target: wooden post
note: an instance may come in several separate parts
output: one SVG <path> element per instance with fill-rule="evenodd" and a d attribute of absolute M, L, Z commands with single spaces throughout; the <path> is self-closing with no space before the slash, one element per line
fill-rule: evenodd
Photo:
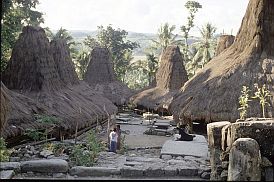
<path fill-rule="evenodd" d="M 110 119 L 111 119 L 109 114 L 106 109 L 105 104 L 104 106 L 104 110 L 107 114 L 108 117 L 107 130 L 108 144 L 109 147 L 110 141 L 109 137 L 110 131 L 109 133 L 110 127 Z"/>
<path fill-rule="evenodd" d="M 75 145 L 77 143 L 77 139 L 78 127 L 78 120 L 76 120 L 76 124 L 75 137 Z M 79 107 L 79 112 L 81 116 L 81 107 Z"/>

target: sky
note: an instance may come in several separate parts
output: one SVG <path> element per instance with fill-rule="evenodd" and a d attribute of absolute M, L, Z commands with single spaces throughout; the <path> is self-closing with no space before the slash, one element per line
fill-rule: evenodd
<path fill-rule="evenodd" d="M 181 26 L 186 24 L 188 14 L 187 10 L 184 6 L 187 0 L 39 0 L 40 3 L 37 7 L 38 10 L 44 13 L 45 24 L 41 26 L 56 30 L 62 27 L 69 30 L 88 30 L 92 31 L 97 29 L 97 26 L 101 25 L 106 26 L 110 24 L 115 28 L 119 28 L 128 31 L 144 33 L 157 33 L 158 28 L 167 21 L 171 25 L 176 25 L 176 29 L 175 33 L 179 33 Z M 198 28 L 208 22 L 212 23 L 217 29 L 216 33 L 221 33 L 223 32 L 235 35 L 237 33 L 246 10 L 249 0 L 196 0 L 203 6 L 197 13 L 194 22 L 195 26 L 189 33 L 198 36 Z"/>

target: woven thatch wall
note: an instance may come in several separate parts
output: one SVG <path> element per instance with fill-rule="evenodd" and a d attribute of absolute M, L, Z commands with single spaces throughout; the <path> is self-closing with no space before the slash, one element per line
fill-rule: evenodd
<path fill-rule="evenodd" d="M 7 115 L 10 109 L 10 102 L 8 98 L 8 96 L 5 90 L 3 83 L 1 81 L 1 114 L 0 112 L 1 118 L 0 129 L 1 137 L 2 135 L 3 129 L 6 123 L 7 119 Z"/>
<path fill-rule="evenodd" d="M 10 130 L 7 129 L 7 137 L 19 135 L 30 126 L 36 124 L 33 122 L 34 118 L 33 113 L 38 113 L 35 111 L 28 113 L 29 117 L 25 117 L 24 112 L 20 111 L 26 109 L 32 109 L 33 104 L 27 100 L 31 100 L 35 103 L 38 103 L 45 108 L 45 113 L 49 115 L 53 115 L 57 117 L 61 120 L 60 126 L 66 130 L 73 132 L 78 121 L 79 129 L 84 128 L 97 122 L 97 117 L 99 121 L 107 118 L 107 112 L 110 114 L 117 112 L 117 107 L 109 100 L 105 98 L 100 94 L 95 92 L 90 86 L 84 82 L 80 82 L 76 76 L 67 47 L 63 41 L 53 42 L 51 47 L 43 29 L 28 26 L 23 29 L 23 32 L 20 36 L 12 53 L 12 57 L 8 64 L 8 68 L 3 75 L 3 82 L 15 92 L 24 94 L 25 102 L 21 102 L 23 96 L 18 94 L 18 103 L 23 103 L 12 109 L 11 113 L 19 113 L 13 115 L 8 120 L 6 129 L 14 123 L 19 130 L 9 127 Z M 28 76 L 21 75 L 23 73 L 28 74 Z M 37 76 L 42 78 L 37 81 Z"/>
<path fill-rule="evenodd" d="M 179 91 L 179 90 L 184 84 L 187 80 L 187 73 L 183 65 L 183 60 L 179 48 L 176 46 L 168 46 L 167 48 L 161 56 L 160 65 L 156 75 L 156 87 L 145 90 L 131 97 L 131 101 L 138 106 L 156 110 L 163 108 L 167 109 L 175 93 Z"/>
<path fill-rule="evenodd" d="M 69 48 L 65 40 L 61 39 L 57 39 L 59 40 L 54 40 L 50 42 L 51 49 L 55 63 L 56 63 L 58 72 L 62 81 L 66 84 L 78 84 L 79 82 L 72 60 L 70 55 Z"/>
<path fill-rule="evenodd" d="M 232 45 L 234 41 L 235 37 L 236 36 L 230 35 L 221 35 L 218 39 L 218 41 L 216 49 L 215 55 L 218 55 L 223 51 Z"/>
<path fill-rule="evenodd" d="M 36 27 L 26 26 L 23 30 L 18 39 L 13 49 L 11 58 L 7 67 L 3 75 L 4 84 L 10 89 L 26 90 L 31 91 L 50 90 L 54 90 L 62 88 L 62 83 L 60 81 L 60 76 L 56 70 L 56 66 L 54 62 L 52 54 L 50 54 L 50 45 L 44 30 L 40 27 Z"/>
<path fill-rule="evenodd" d="M 128 102 L 129 97 L 133 94 L 133 91 L 130 89 L 124 84 L 117 80 L 114 71 L 111 58 L 109 51 L 105 48 L 95 47 L 91 52 L 91 57 L 87 70 L 86 74 L 84 76 L 84 80 L 90 85 L 97 91 L 102 94 L 107 98 L 117 105 L 123 105 L 123 104 Z"/>
<path fill-rule="evenodd" d="M 225 120 L 234 121 L 239 118 L 238 103 L 238 99 L 241 93 L 242 85 L 248 86 L 254 90 L 254 83 L 259 83 L 259 87 L 264 83 L 274 96 L 273 86 L 274 88 L 274 10 L 274 0 L 251 0 L 249 3 L 239 31 L 232 46 L 225 50 L 219 55 L 214 58 L 199 72 L 190 80 L 189 80 L 181 90 L 181 93 L 177 95 L 170 108 L 175 118 L 185 120 L 196 120 L 212 122 Z M 257 117 L 261 116 L 261 110 L 258 101 L 252 101 L 248 110 L 248 116 Z M 266 108 L 266 113 L 267 117 L 274 117 L 273 104 L 274 106 L 273 97 L 271 97 L 270 106 Z"/>

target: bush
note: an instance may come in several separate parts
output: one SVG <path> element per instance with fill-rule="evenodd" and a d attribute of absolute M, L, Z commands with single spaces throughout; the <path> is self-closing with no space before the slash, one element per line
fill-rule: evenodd
<path fill-rule="evenodd" d="M 6 144 L 4 138 L 1 137 L 0 140 L 0 162 L 2 162 L 9 161 L 10 153 L 8 149 L 6 148 Z"/>

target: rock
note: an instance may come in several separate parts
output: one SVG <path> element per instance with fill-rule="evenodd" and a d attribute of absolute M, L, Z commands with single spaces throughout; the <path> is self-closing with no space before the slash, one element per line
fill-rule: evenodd
<path fill-rule="evenodd" d="M 0 171 L 0 179 L 12 179 L 12 178 L 14 175 L 14 170 L 3 170 L 5 171 Z"/>
<path fill-rule="evenodd" d="M 221 173 L 221 177 L 222 181 L 227 181 L 228 173 L 228 171 L 227 170 L 223 170 Z"/>
<path fill-rule="evenodd" d="M 127 162 L 123 165 L 127 166 L 131 166 L 142 165 L 142 163 L 133 161 L 131 162 Z"/>
<path fill-rule="evenodd" d="M 19 162 L 1 162 L 0 168 L 1 172 L 3 170 L 11 170 L 20 171 L 21 165 Z"/>
<path fill-rule="evenodd" d="M 152 166 L 148 168 L 144 171 L 144 176 L 154 177 L 158 177 L 166 175 L 165 174 L 163 168 L 155 166 Z"/>
<path fill-rule="evenodd" d="M 69 160 L 69 156 L 65 154 L 64 154 L 60 156 L 53 156 L 52 159 L 60 159 L 68 161 Z"/>
<path fill-rule="evenodd" d="M 52 155 L 50 155 L 45 158 L 49 159 L 52 159 L 56 156 Z"/>
<path fill-rule="evenodd" d="M 40 152 L 40 156 L 46 158 L 51 155 L 53 154 L 53 152 L 48 150 L 44 150 Z"/>
<path fill-rule="evenodd" d="M 179 173 L 177 173 L 181 176 L 197 176 L 198 174 L 198 169 L 194 167 L 186 166 L 182 166 L 178 169 Z"/>
<path fill-rule="evenodd" d="M 200 177 L 203 179 L 210 179 L 210 172 L 203 172 Z"/>
<path fill-rule="evenodd" d="M 220 156 L 222 152 L 221 146 L 222 144 L 222 128 L 228 125 L 230 125 L 230 122 L 226 121 L 221 121 L 223 122 L 215 122 L 208 124 L 207 125 L 208 144 L 210 153 L 210 159 L 211 171 L 210 180 L 214 180 L 213 181 L 222 179 L 221 178 L 220 175 L 217 170 L 217 166 L 222 164 L 221 163 Z"/>
<path fill-rule="evenodd" d="M 118 175 L 120 174 L 120 170 L 117 168 L 99 167 L 92 167 L 76 166 L 77 167 L 72 167 L 70 171 L 70 175 L 77 175 L 79 177 L 96 176 L 103 176 Z"/>
<path fill-rule="evenodd" d="M 273 165 L 266 157 L 262 157 L 262 161 L 261 166 L 264 167 L 269 167 Z"/>
<path fill-rule="evenodd" d="M 30 154 L 26 153 L 24 155 L 25 158 L 31 158 Z"/>
<path fill-rule="evenodd" d="M 39 160 L 25 161 L 21 163 L 21 168 L 22 172 L 32 171 L 33 172 L 50 173 L 58 173 L 67 172 L 69 168 L 68 163 L 67 161 L 59 159 L 42 159 L 44 160 Z"/>
<path fill-rule="evenodd" d="M 229 160 L 228 172 L 228 176 L 227 180 L 230 181 L 260 181 L 261 179 L 261 167 L 260 169 L 261 158 L 259 146 L 256 140 L 249 138 L 238 138 L 233 144 L 231 148 Z"/>
<path fill-rule="evenodd" d="M 265 169 L 265 179 L 263 180 L 268 181 L 273 181 L 274 177 L 274 172 L 273 167 L 268 167 L 266 168 Z"/>
<path fill-rule="evenodd" d="M 189 156 L 185 156 L 184 159 L 187 160 L 193 161 L 197 160 L 197 157 Z"/>
<path fill-rule="evenodd" d="M 221 165 L 223 169 L 228 169 L 229 162 L 227 161 L 222 161 L 222 164 Z"/>
<path fill-rule="evenodd" d="M 62 173 L 53 173 L 53 178 L 65 178 L 66 176 L 66 174 Z"/>
<path fill-rule="evenodd" d="M 176 167 L 170 166 L 166 166 L 168 167 L 164 167 L 164 170 L 165 176 L 177 176 L 178 174 L 178 169 Z"/>
<path fill-rule="evenodd" d="M 144 170 L 142 169 L 130 167 L 122 167 L 120 170 L 122 178 L 123 177 L 140 177 L 144 176 Z"/>
<path fill-rule="evenodd" d="M 162 162 L 162 159 L 157 158 L 153 158 L 139 157 L 126 157 L 126 161 L 130 161 L 143 162 Z"/>
<path fill-rule="evenodd" d="M 19 162 L 20 161 L 20 157 L 10 157 L 10 162 Z"/>
<path fill-rule="evenodd" d="M 172 155 L 161 155 L 161 159 L 165 160 L 169 160 L 172 159 Z"/>
<path fill-rule="evenodd" d="M 181 160 L 185 159 L 181 156 L 176 157 L 177 160 Z"/>

